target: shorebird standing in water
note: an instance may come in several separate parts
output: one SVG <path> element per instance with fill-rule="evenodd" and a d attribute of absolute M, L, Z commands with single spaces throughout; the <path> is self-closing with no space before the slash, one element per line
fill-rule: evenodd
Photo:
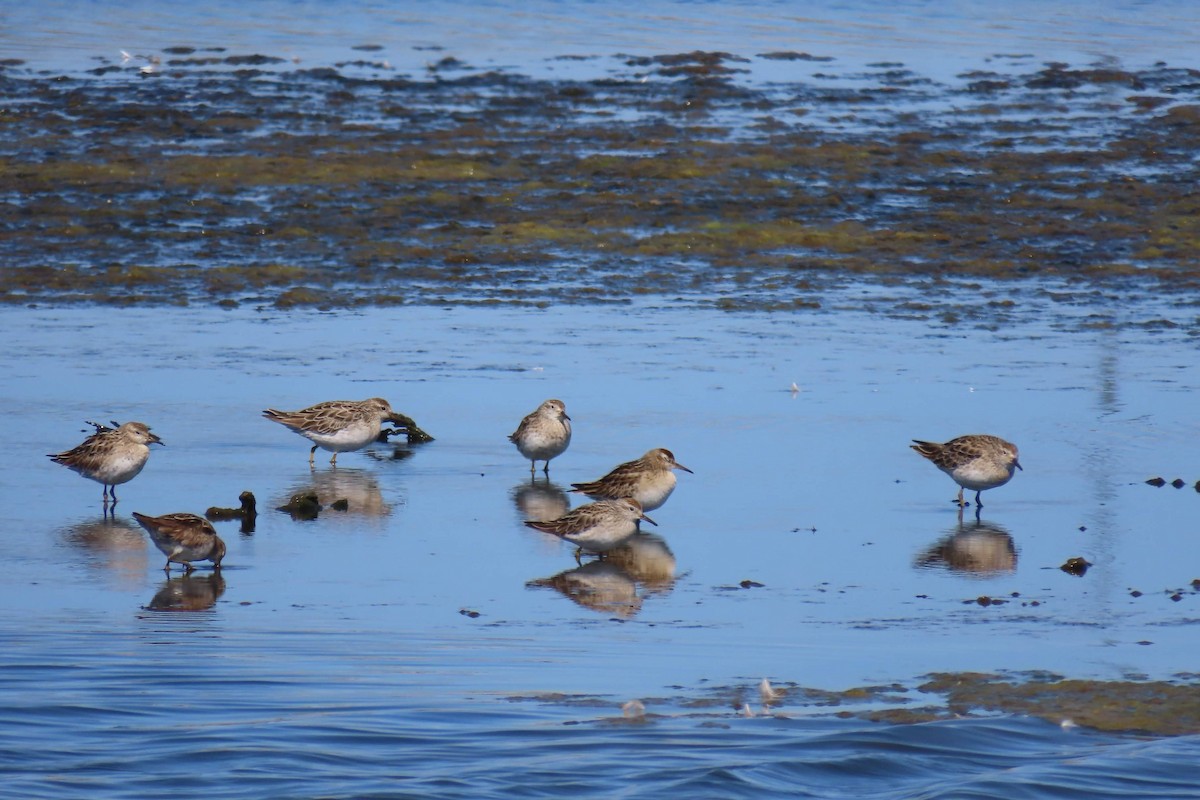
<path fill-rule="evenodd" d="M 617 499 L 628 497 L 637 500 L 644 511 L 651 511 L 663 505 L 675 489 L 677 480 L 673 470 L 679 469 L 692 474 L 690 469 L 677 462 L 673 453 L 665 448 L 657 448 L 649 451 L 639 458 L 619 465 L 602 478 L 591 482 L 573 483 L 573 492 L 585 494 L 594 499 Z"/>
<path fill-rule="evenodd" d="M 547 399 L 535 410 L 523 418 L 515 432 L 508 437 L 511 442 L 515 444 L 522 455 L 531 461 L 531 474 L 536 470 L 536 461 L 541 460 L 545 461 L 544 471 L 547 475 L 550 460 L 562 454 L 570 444 L 572 430 L 570 417 L 565 413 L 565 404 L 559 399 Z"/>
<path fill-rule="evenodd" d="M 948 475 L 960 486 L 957 501 L 960 509 L 964 506 L 963 495 L 964 489 L 976 491 L 975 501 L 977 508 L 982 508 L 979 492 L 1005 485 L 1013 476 L 1016 469 L 1023 469 L 1018 460 L 1018 447 L 996 436 L 981 434 L 961 436 L 942 444 L 916 440 L 910 447 L 923 456 Z"/>
<path fill-rule="evenodd" d="M 171 562 L 182 563 L 188 573 L 194 571 L 193 561 L 211 560 L 215 569 L 220 569 L 222 560 L 226 553 L 226 547 L 211 524 L 205 518 L 189 513 L 175 513 L 154 517 L 134 512 L 133 517 L 149 534 L 154 543 L 167 557 L 164 570 L 169 572 Z"/>
<path fill-rule="evenodd" d="M 282 411 L 275 409 L 268 409 L 263 412 L 263 417 L 277 422 L 315 443 L 310 451 L 310 466 L 314 464 L 314 456 L 318 447 L 334 453 L 329 463 L 336 466 L 338 453 L 355 451 L 366 447 L 377 439 L 381 433 L 383 420 L 395 421 L 398 417 L 387 400 L 379 397 L 360 401 L 339 400 L 323 402 L 298 411 Z"/>
<path fill-rule="evenodd" d="M 525 525 L 557 536 L 576 545 L 583 550 L 596 553 L 603 553 L 618 547 L 635 534 L 639 520 L 657 524 L 646 515 L 638 502 L 628 497 L 616 500 L 605 500 L 583 505 L 554 520 L 546 521 L 525 521 Z"/>
<path fill-rule="evenodd" d="M 148 426 L 140 422 L 129 422 L 113 428 L 90 422 L 97 430 L 81 444 L 70 450 L 47 456 L 57 463 L 63 465 L 84 477 L 103 484 L 102 501 L 105 506 L 116 503 L 115 486 L 130 481 L 141 472 L 150 455 L 149 444 L 163 444 L 160 438 L 151 432 Z"/>

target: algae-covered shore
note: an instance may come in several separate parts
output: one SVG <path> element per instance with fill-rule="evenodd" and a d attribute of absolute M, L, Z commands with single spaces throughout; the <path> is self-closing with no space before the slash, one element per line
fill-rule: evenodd
<path fill-rule="evenodd" d="M 400 75 L 366 49 L 363 61 L 305 68 L 280 58 L 177 47 L 128 63 L 107 63 L 76 75 L 48 74 L 9 60 L 0 71 L 0 224 L 7 258 L 0 267 L 0 299 L 6 303 L 225 304 L 334 307 L 420 303 L 594 303 L 657 295 L 743 309 L 816 309 L 830 286 L 852 281 L 925 283 L 925 298 L 903 311 L 949 316 L 982 305 L 941 282 L 1046 277 L 1065 283 L 1067 303 L 1075 293 L 1116 298 L 1145 292 L 1176 294 L 1181 312 L 1162 324 L 1193 326 L 1200 278 L 1200 202 L 1195 191 L 1195 154 L 1200 148 L 1200 71 L 1164 65 L 1141 71 L 996 58 L 944 85 L 890 62 L 852 73 L 803 53 L 696 52 L 589 63 L 594 77 L 553 80 L 478 68 L 446 54 L 418 75 Z M 795 81 L 752 81 L 747 67 L 768 62 L 795 67 Z M 998 313 L 1019 300 L 1000 294 L 983 298 Z"/>

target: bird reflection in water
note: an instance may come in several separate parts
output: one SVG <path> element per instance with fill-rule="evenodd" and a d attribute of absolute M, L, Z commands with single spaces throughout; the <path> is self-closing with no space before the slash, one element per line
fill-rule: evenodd
<path fill-rule="evenodd" d="M 148 561 L 145 535 L 140 526 L 130 520 L 110 514 L 105 514 L 102 519 L 92 519 L 72 525 L 64 531 L 64 537 L 67 542 L 86 551 L 95 564 L 107 571 L 114 571 L 129 579 L 133 583 L 142 584 Z"/>
<path fill-rule="evenodd" d="M 515 505 L 522 520 L 548 521 L 556 519 L 566 514 L 570 507 L 568 495 L 562 488 L 547 478 L 540 480 L 532 476 L 528 481 L 523 481 L 514 486 L 511 493 Z"/>
<path fill-rule="evenodd" d="M 356 517 L 382 518 L 392 514 L 392 505 L 385 501 L 377 477 L 372 471 L 343 467 L 322 469 L 317 469 L 297 480 L 281 500 L 273 505 L 282 506 L 298 495 L 317 495 L 320 508 L 332 508 Z"/>
<path fill-rule="evenodd" d="M 636 533 L 622 546 L 606 554 L 606 559 L 620 568 L 643 587 L 643 594 L 665 594 L 671 591 L 675 582 L 676 559 L 663 537 L 652 533 Z"/>
<path fill-rule="evenodd" d="M 674 586 L 676 561 L 664 539 L 656 534 L 637 533 L 621 546 L 606 553 L 601 557 L 550 577 L 528 581 L 526 586 L 531 588 L 546 587 L 555 589 L 582 607 L 624 619 L 632 618 L 639 612 L 646 597 L 669 593 Z"/>
<path fill-rule="evenodd" d="M 582 607 L 623 618 L 631 618 L 641 609 L 642 599 L 637 592 L 637 584 L 624 570 L 607 560 L 593 560 L 573 569 L 568 570 L 551 577 L 529 581 L 526 587 L 549 587 L 555 589 Z"/>
<path fill-rule="evenodd" d="M 209 574 L 199 575 L 184 575 L 169 578 L 164 582 L 146 607 L 148 610 L 163 611 L 201 611 L 212 607 L 225 590 L 225 581 L 221 573 L 217 571 Z"/>
<path fill-rule="evenodd" d="M 945 568 L 951 571 L 981 576 L 1015 572 L 1017 553 L 1013 537 L 1000 525 L 977 519 L 964 524 L 960 518 L 959 523 L 948 531 L 947 535 L 940 539 L 918 556 L 914 565 L 920 568 Z"/>

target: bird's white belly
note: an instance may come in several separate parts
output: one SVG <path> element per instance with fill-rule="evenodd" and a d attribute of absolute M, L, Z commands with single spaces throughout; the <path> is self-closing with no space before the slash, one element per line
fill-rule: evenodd
<path fill-rule="evenodd" d="M 104 461 L 89 477 L 106 485 L 118 485 L 129 481 L 139 474 L 148 459 L 149 449 L 143 446 L 139 448 L 141 452 L 133 451 L 126 453 L 121 453 Z"/>
<path fill-rule="evenodd" d="M 673 492 L 677 482 L 675 475 L 668 471 L 662 477 L 646 482 L 638 487 L 633 497 L 641 504 L 644 512 L 654 510 L 662 506 Z"/>
<path fill-rule="evenodd" d="M 168 555 L 168 560 L 184 563 L 199 560 L 204 560 L 208 558 L 212 549 L 211 545 L 204 548 L 191 548 L 177 545 L 169 551 L 164 550 L 164 554 Z"/>
<path fill-rule="evenodd" d="M 361 449 L 374 441 L 378 436 L 381 430 L 381 424 L 377 421 L 373 423 L 362 421 L 348 426 L 334 433 L 303 432 L 305 436 L 324 450 L 334 452 L 347 452 Z"/>
<path fill-rule="evenodd" d="M 982 468 L 967 466 L 955 470 L 949 473 L 958 484 L 969 490 L 980 491 L 1000 486 L 1007 482 L 1012 476 L 1015 470 L 996 467 Z"/>
<path fill-rule="evenodd" d="M 570 441 L 570 431 L 561 426 L 549 427 L 543 431 L 536 430 L 528 432 L 524 438 L 518 444 L 518 448 L 525 457 L 534 460 L 544 460 L 556 457 L 566 450 Z"/>

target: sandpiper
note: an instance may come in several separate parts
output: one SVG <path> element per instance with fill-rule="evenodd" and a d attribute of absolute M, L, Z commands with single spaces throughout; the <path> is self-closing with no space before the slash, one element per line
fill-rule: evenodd
<path fill-rule="evenodd" d="M 103 484 L 102 501 L 105 506 L 118 503 L 114 486 L 130 481 L 141 472 L 150 455 L 149 444 L 163 444 L 160 438 L 151 432 L 148 426 L 140 422 L 128 422 L 115 428 L 90 422 L 97 430 L 76 448 L 61 453 L 48 455 L 54 462 L 65 466 L 86 478 Z"/>
<path fill-rule="evenodd" d="M 602 478 L 591 482 L 573 483 L 573 492 L 585 494 L 594 499 L 616 499 L 627 497 L 637 500 L 644 511 L 651 511 L 663 505 L 675 489 L 677 480 L 673 470 L 679 469 L 692 474 L 690 469 L 676 461 L 674 454 L 669 449 L 657 448 L 649 451 L 639 458 L 619 465 Z"/>
<path fill-rule="evenodd" d="M 394 421 L 397 417 L 387 400 L 380 398 L 372 398 L 362 401 L 339 400 L 323 402 L 298 411 L 264 410 L 263 416 L 282 425 L 314 442 L 310 452 L 310 466 L 314 464 L 314 455 L 318 448 L 334 452 L 329 464 L 336 465 L 337 454 L 362 449 L 378 439 L 384 420 Z"/>
<path fill-rule="evenodd" d="M 639 502 L 629 497 L 616 500 L 604 500 L 583 505 L 554 520 L 546 521 L 525 521 L 525 525 L 541 531 L 553 534 L 590 552 L 603 553 L 621 545 L 637 532 L 637 521 L 644 520 L 656 525 L 655 521 L 646 516 Z"/>
<path fill-rule="evenodd" d="M 1012 477 L 1016 469 L 1023 469 L 1018 460 L 1018 448 L 1013 444 L 995 436 L 983 434 L 964 435 L 941 444 L 914 439 L 912 448 L 948 475 L 960 486 L 957 501 L 960 508 L 964 507 L 963 489 L 976 491 L 975 504 L 981 509 L 980 491 L 1005 485 Z"/>
<path fill-rule="evenodd" d="M 192 513 L 173 513 L 155 517 L 134 512 L 133 517 L 149 534 L 155 545 L 168 557 L 164 569 L 169 572 L 171 562 L 182 563 L 190 574 L 194 569 L 193 561 L 210 560 L 215 569 L 220 569 L 222 560 L 226 553 L 226 546 L 206 519 Z"/>
<path fill-rule="evenodd" d="M 531 474 L 535 471 L 537 460 L 545 460 L 544 471 L 547 475 L 550 460 L 560 455 L 567 449 L 571 439 L 571 420 L 565 411 L 565 404 L 559 399 L 547 399 L 533 412 L 524 417 L 514 433 L 509 436 L 509 440 L 515 444 L 522 455 L 531 461 Z"/>

